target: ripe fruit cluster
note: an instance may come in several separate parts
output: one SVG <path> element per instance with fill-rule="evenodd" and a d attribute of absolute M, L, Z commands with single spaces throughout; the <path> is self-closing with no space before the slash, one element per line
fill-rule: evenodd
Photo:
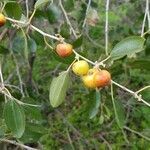
<path fill-rule="evenodd" d="M 83 82 L 86 87 L 91 88 L 101 88 L 110 84 L 111 78 L 111 77 L 110 73 L 106 70 L 101 70 L 97 68 L 94 68 L 90 69 L 89 65 L 86 61 L 82 60 L 78 60 L 80 61 L 75 62 L 72 67 L 73 72 L 77 75 L 81 76 Z M 70 56 L 73 52 L 73 48 L 71 44 L 65 43 L 61 43 L 56 46 L 56 51 L 59 56 L 64 58 L 65 57 Z"/>
<path fill-rule="evenodd" d="M 0 14 L 0 27 L 1 27 L 6 23 L 6 19 L 4 15 L 1 13 Z"/>
<path fill-rule="evenodd" d="M 82 60 L 75 62 L 72 67 L 73 72 L 77 75 L 81 76 L 83 82 L 86 87 L 91 88 L 101 88 L 106 86 L 110 84 L 111 80 L 111 76 L 109 72 L 106 70 L 101 70 L 97 68 L 95 68 L 89 69 L 89 65 L 86 61 Z"/>

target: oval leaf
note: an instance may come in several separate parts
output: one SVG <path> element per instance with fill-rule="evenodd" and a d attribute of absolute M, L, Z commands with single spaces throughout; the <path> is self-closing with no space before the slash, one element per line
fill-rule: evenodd
<path fill-rule="evenodd" d="M 139 36 L 133 36 L 126 38 L 122 40 L 122 41 L 117 44 L 116 45 L 113 49 L 111 53 L 111 56 L 113 60 L 116 60 L 121 58 L 127 55 L 127 56 L 131 57 L 132 56 L 136 53 L 141 51 L 144 50 L 144 43 L 145 39 Z"/>
<path fill-rule="evenodd" d="M 48 0 L 37 0 L 37 1 L 34 6 L 35 9 L 37 9 L 42 6 L 46 3 L 50 1 Z"/>
<path fill-rule="evenodd" d="M 66 92 L 68 88 L 70 80 L 69 73 L 68 71 L 64 71 L 66 72 L 62 72 L 58 77 L 53 79 L 50 87 L 50 93 L 49 95 L 50 103 L 52 106 L 53 107 L 57 107 L 64 101 L 66 94 Z"/>
<path fill-rule="evenodd" d="M 15 2 L 10 2 L 6 4 L 5 9 L 6 12 L 9 17 L 19 20 L 21 17 L 22 13 L 22 9 L 20 5 L 16 2 L 14 1 Z"/>
<path fill-rule="evenodd" d="M 37 49 L 37 45 L 34 39 L 30 38 L 28 40 L 28 51 L 31 53 L 35 53 Z"/>
<path fill-rule="evenodd" d="M 104 122 L 104 116 L 102 114 L 99 119 L 99 123 L 101 126 Z"/>
<path fill-rule="evenodd" d="M 19 34 L 13 39 L 12 44 L 12 49 L 14 52 L 22 54 L 27 60 L 28 56 L 28 47 L 27 38 L 25 34 L 23 33 L 21 34 Z"/>
<path fill-rule="evenodd" d="M 70 37 L 70 32 L 68 24 L 65 22 L 65 23 L 61 25 L 60 32 L 60 36 L 61 34 L 64 38 L 69 39 Z M 74 45 L 73 46 L 74 48 Z"/>
<path fill-rule="evenodd" d="M 83 36 L 82 35 L 72 43 L 73 47 L 73 48 L 77 48 L 81 46 L 83 41 Z"/>
<path fill-rule="evenodd" d="M 93 100 L 93 105 L 92 103 L 91 108 L 89 116 L 90 119 L 94 118 L 97 114 L 98 113 L 101 100 L 100 92 L 98 91 L 96 91 L 96 97 L 94 102 Z"/>
<path fill-rule="evenodd" d="M 45 14 L 47 18 L 50 23 L 55 23 L 61 20 L 61 12 L 60 8 L 55 4 L 53 4 L 49 6 L 45 12 Z"/>
<path fill-rule="evenodd" d="M 5 122 L 7 126 L 11 131 L 14 136 L 14 137 L 19 138 L 23 135 L 25 128 L 25 117 L 24 112 L 21 106 L 18 104 L 13 100 L 10 100 L 5 104 L 4 109 L 4 116 Z"/>

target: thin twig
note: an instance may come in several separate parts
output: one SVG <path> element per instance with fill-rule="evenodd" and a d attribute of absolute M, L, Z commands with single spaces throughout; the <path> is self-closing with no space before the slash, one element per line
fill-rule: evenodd
<path fill-rule="evenodd" d="M 29 146 L 24 145 L 15 141 L 4 139 L 0 139 L 1 142 L 4 142 L 12 144 L 18 146 L 27 150 L 37 150 L 39 149 L 29 147 Z"/>
<path fill-rule="evenodd" d="M 146 5 L 144 17 L 142 25 L 141 34 L 141 38 L 143 36 L 144 32 L 144 26 L 145 28 L 147 14 L 150 12 L 148 12 L 149 6 L 148 7 L 149 3 L 149 0 L 146 0 Z"/>
<path fill-rule="evenodd" d="M 36 27 L 32 25 L 30 25 L 30 27 L 44 36 L 48 37 L 52 39 L 54 39 L 58 41 L 60 41 L 60 38 L 57 37 L 44 32 Z"/>
<path fill-rule="evenodd" d="M 150 88 L 150 85 L 149 85 L 147 86 L 146 86 L 141 89 L 135 92 L 137 93 L 137 94 L 144 90 L 147 90 L 145 89 Z"/>
<path fill-rule="evenodd" d="M 150 104 L 144 100 L 142 99 L 141 95 L 139 95 L 135 92 L 127 88 L 126 87 L 119 84 L 112 80 L 111 81 L 111 82 L 119 87 L 124 90 L 128 92 L 134 96 L 137 100 L 142 102 L 148 106 L 150 107 Z"/>
<path fill-rule="evenodd" d="M 143 21 L 141 33 L 141 37 L 142 37 L 144 33 L 144 29 L 146 20 L 147 13 L 145 13 Z"/>
<path fill-rule="evenodd" d="M 72 143 L 73 143 L 70 136 L 68 129 L 67 127 L 66 131 L 69 142 L 71 146 L 72 150 L 76 150 L 75 149 Z"/>
<path fill-rule="evenodd" d="M 22 96 L 25 97 L 25 95 L 23 89 L 23 84 L 24 84 L 22 80 L 19 68 L 17 60 L 14 54 L 13 55 L 14 61 L 16 65 L 16 69 L 18 78 L 20 84 L 20 88 Z"/>
<path fill-rule="evenodd" d="M 146 0 L 147 12 L 148 25 L 148 29 L 150 29 L 150 15 L 149 4 L 149 0 Z"/>
<path fill-rule="evenodd" d="M 147 31 L 143 33 L 144 34 L 140 36 L 143 37 L 150 32 L 150 29 L 148 30 Z"/>
<path fill-rule="evenodd" d="M 36 27 L 32 25 L 30 25 L 30 29 L 31 28 L 38 32 L 44 36 L 54 39 L 60 41 L 60 38 L 57 37 L 44 32 Z M 14 23 L 26 25 L 27 27 L 28 23 L 26 22 L 17 20 L 9 18 L 10 17 L 6 17 L 6 19 Z"/>
<path fill-rule="evenodd" d="M 4 86 L 7 87 L 13 88 L 19 90 L 21 93 L 21 90 L 18 86 L 7 84 L 4 82 Z"/>
<path fill-rule="evenodd" d="M 7 88 L 3 87 L 4 88 L 0 88 L 0 93 L 4 94 L 6 96 L 11 100 L 15 100 L 18 104 L 23 105 L 34 107 L 41 107 L 41 105 L 37 105 L 26 103 L 23 102 L 13 97 Z"/>
<path fill-rule="evenodd" d="M 142 134 L 134 130 L 133 130 L 126 126 L 124 126 L 124 130 L 125 129 L 133 133 L 138 135 L 143 138 L 149 141 L 150 141 L 150 138 L 145 136 Z"/>
<path fill-rule="evenodd" d="M 107 56 L 108 54 L 108 18 L 109 4 L 109 0 L 107 0 L 106 3 L 106 16 L 105 20 L 106 18 L 105 23 L 105 52 Z"/>
<path fill-rule="evenodd" d="M 79 38 L 78 37 L 71 23 L 65 10 L 62 4 L 62 0 L 59 0 L 59 4 L 61 8 L 66 19 L 68 25 L 69 25 L 72 32 L 75 38 Z"/>
<path fill-rule="evenodd" d="M 123 86 L 112 80 L 111 81 L 111 82 L 119 87 L 124 90 L 132 94 L 133 96 L 135 92 L 134 92 L 131 90 Z"/>
<path fill-rule="evenodd" d="M 121 129 L 123 136 L 126 142 L 129 143 L 129 142 L 126 135 L 124 131 L 120 125 L 118 115 L 115 104 L 114 94 L 113 89 L 113 85 L 111 82 L 111 97 L 113 105 L 115 116 L 115 118 L 119 128 Z"/>
<path fill-rule="evenodd" d="M 107 145 L 109 150 L 112 150 L 112 148 L 108 141 L 101 135 L 100 134 L 100 138 L 105 142 L 103 143 L 107 143 L 105 144 Z"/>
<path fill-rule="evenodd" d="M 36 9 L 34 9 L 29 19 L 29 25 L 31 23 L 32 19 L 34 16 L 36 12 Z"/>
<path fill-rule="evenodd" d="M 89 0 L 88 3 L 86 11 L 85 18 L 83 23 L 82 28 L 84 28 L 86 24 L 87 18 L 88 13 L 90 8 L 91 2 L 93 0 Z"/>
<path fill-rule="evenodd" d="M 14 23 L 25 25 L 28 25 L 28 23 L 23 21 L 17 20 L 7 17 L 5 17 L 6 19 Z"/>
<path fill-rule="evenodd" d="M 54 50 L 54 49 L 48 42 L 45 36 L 44 37 L 44 41 L 47 47 L 53 50 Z"/>
<path fill-rule="evenodd" d="M 28 0 L 26 0 L 26 15 L 28 19 L 29 17 L 29 11 Z"/>
<path fill-rule="evenodd" d="M 2 73 L 2 69 L 1 65 L 2 65 L 0 61 L 0 76 L 1 84 L 1 88 L 5 87 L 4 86 L 4 82 Z"/>
<path fill-rule="evenodd" d="M 0 35 L 0 42 L 2 40 L 5 35 L 8 31 L 8 30 L 9 29 L 5 28 Z"/>
<path fill-rule="evenodd" d="M 74 50 L 73 51 L 77 57 L 79 57 L 85 60 L 90 63 L 90 64 L 95 65 L 95 63 L 86 58 L 79 54 Z"/>
<path fill-rule="evenodd" d="M 67 70 L 68 72 L 70 70 L 72 66 L 76 61 L 76 58 L 69 66 Z"/>
<path fill-rule="evenodd" d="M 3 11 L 7 2 L 4 1 L 2 5 L 2 7 L 0 11 L 0 12 L 4 12 Z"/>
<path fill-rule="evenodd" d="M 104 61 L 105 62 L 109 59 L 110 59 L 111 56 L 109 55 L 108 57 L 103 60 L 99 62 L 98 61 L 96 65 L 97 67 L 101 66 L 105 67 Z"/>

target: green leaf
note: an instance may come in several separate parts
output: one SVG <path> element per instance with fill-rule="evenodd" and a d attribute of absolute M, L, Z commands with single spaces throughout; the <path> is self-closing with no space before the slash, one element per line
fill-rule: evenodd
<path fill-rule="evenodd" d="M 22 54 L 27 60 L 28 56 L 28 47 L 27 38 L 23 31 L 22 32 L 22 33 L 17 35 L 13 40 L 12 43 L 12 49 L 14 52 Z"/>
<path fill-rule="evenodd" d="M 73 48 L 77 48 L 81 46 L 83 41 L 83 36 L 82 35 L 72 43 L 73 47 Z"/>
<path fill-rule="evenodd" d="M 31 38 L 34 39 L 37 45 L 43 47 L 45 46 L 44 38 L 43 37 L 40 33 L 33 31 L 31 34 Z"/>
<path fill-rule="evenodd" d="M 150 72 L 150 70 L 149 64 L 150 66 L 150 60 L 148 59 L 137 59 L 139 60 L 135 60 L 131 62 L 129 62 L 129 65 L 133 68 L 140 69 L 149 70 Z"/>
<path fill-rule="evenodd" d="M 62 24 L 60 30 L 61 28 L 60 32 L 60 36 L 61 35 L 65 38 L 69 39 L 70 37 L 70 32 L 68 24 L 65 22 L 66 23 Z"/>
<path fill-rule="evenodd" d="M 66 72 L 62 72 L 58 77 L 53 79 L 50 87 L 50 93 L 49 95 L 50 103 L 52 106 L 53 107 L 57 107 L 64 101 L 66 94 L 67 88 L 68 90 L 70 80 L 69 73 L 68 71 L 64 71 Z"/>
<path fill-rule="evenodd" d="M 4 129 L 0 127 L 0 138 L 3 138 L 5 135 L 5 133 Z"/>
<path fill-rule="evenodd" d="M 49 0 L 37 0 L 37 1 L 34 6 L 35 9 L 37 9 L 49 2 Z"/>
<path fill-rule="evenodd" d="M 42 135 L 47 133 L 47 131 L 45 127 L 40 124 L 30 123 L 29 122 L 26 126 L 25 131 L 23 135 L 23 136 L 19 139 L 25 143 L 33 143 L 38 141 Z"/>
<path fill-rule="evenodd" d="M 28 106 L 24 106 L 24 111 L 27 117 L 33 120 L 36 120 L 41 121 L 42 119 L 41 110 L 39 108 L 35 107 Z"/>
<path fill-rule="evenodd" d="M 60 21 L 61 17 L 61 11 L 59 7 L 57 5 L 53 4 L 51 5 L 47 8 L 47 9 L 45 13 L 50 23 L 56 23 L 56 22 Z"/>
<path fill-rule="evenodd" d="M 146 41 L 146 45 L 145 50 L 146 56 L 149 55 L 150 55 L 150 35 L 149 35 Z"/>
<path fill-rule="evenodd" d="M 116 45 L 113 49 L 110 55 L 111 55 L 112 59 L 115 60 L 119 59 L 127 55 L 127 56 L 131 57 L 132 56 L 136 53 L 141 51 L 144 50 L 144 45 L 143 47 L 145 39 L 139 36 L 130 36 L 132 37 L 128 37 L 122 40 L 122 41 L 117 44 Z"/>
<path fill-rule="evenodd" d="M 14 137 L 19 138 L 23 135 L 25 128 L 25 115 L 23 110 L 21 106 L 13 100 L 10 100 L 5 104 L 4 109 L 4 116 L 5 122 L 7 126 L 11 131 L 14 136 Z"/>
<path fill-rule="evenodd" d="M 91 109 L 89 115 L 90 120 L 91 119 L 94 118 L 97 114 L 98 113 L 101 100 L 100 92 L 98 91 L 97 90 L 95 94 L 96 94 L 95 102 L 94 100 L 91 106 Z"/>
<path fill-rule="evenodd" d="M 0 54 L 8 54 L 9 53 L 9 49 L 5 48 L 4 46 L 0 45 Z"/>
<path fill-rule="evenodd" d="M 99 123 L 101 126 L 104 122 L 104 116 L 102 114 L 99 119 Z"/>
<path fill-rule="evenodd" d="M 13 51 L 18 53 L 22 53 L 25 45 L 25 42 L 23 37 L 24 36 L 18 35 L 13 39 L 12 44 L 12 49 Z"/>
<path fill-rule="evenodd" d="M 124 109 L 122 103 L 118 100 L 113 100 L 112 103 L 113 101 L 113 106 L 115 114 L 116 121 L 119 127 L 122 128 L 123 128 L 123 127 L 125 123 L 125 114 Z"/>
<path fill-rule="evenodd" d="M 74 0 L 65 0 L 64 5 L 65 10 L 69 12 L 73 10 L 74 8 Z"/>
<path fill-rule="evenodd" d="M 22 9 L 20 5 L 16 2 L 8 2 L 5 7 L 5 10 L 7 14 L 10 18 L 14 18 L 15 19 L 20 20 L 20 19 L 22 15 Z"/>
<path fill-rule="evenodd" d="M 28 40 L 28 48 L 29 52 L 34 53 L 35 53 L 37 49 L 37 45 L 34 39 L 30 38 Z"/>

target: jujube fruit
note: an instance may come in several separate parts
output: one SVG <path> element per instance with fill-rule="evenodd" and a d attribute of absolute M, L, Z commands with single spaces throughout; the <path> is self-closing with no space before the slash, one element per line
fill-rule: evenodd
<path fill-rule="evenodd" d="M 82 60 L 75 62 L 72 67 L 73 72 L 77 75 L 86 75 L 87 74 L 89 69 L 89 65 L 86 61 Z"/>
<path fill-rule="evenodd" d="M 103 87 L 109 85 L 111 81 L 111 77 L 110 73 L 106 70 L 100 70 L 100 71 L 95 73 L 93 77 L 94 85 L 95 83 L 96 87 Z"/>
<path fill-rule="evenodd" d="M 60 43 L 62 44 L 58 44 L 56 47 L 56 50 L 57 54 L 61 57 L 66 57 L 71 55 L 73 51 L 73 46 L 71 44 L 65 43 Z"/>
<path fill-rule="evenodd" d="M 92 69 L 90 69 L 87 74 L 88 75 L 83 76 L 82 79 L 83 82 L 86 87 L 91 88 L 96 88 L 96 85 L 94 81 L 94 78 L 93 78 L 96 72 L 97 74 L 98 70 L 99 69 L 94 68 Z"/>
<path fill-rule="evenodd" d="M 1 27 L 6 23 L 6 19 L 4 15 L 1 13 L 0 14 L 0 27 Z"/>

